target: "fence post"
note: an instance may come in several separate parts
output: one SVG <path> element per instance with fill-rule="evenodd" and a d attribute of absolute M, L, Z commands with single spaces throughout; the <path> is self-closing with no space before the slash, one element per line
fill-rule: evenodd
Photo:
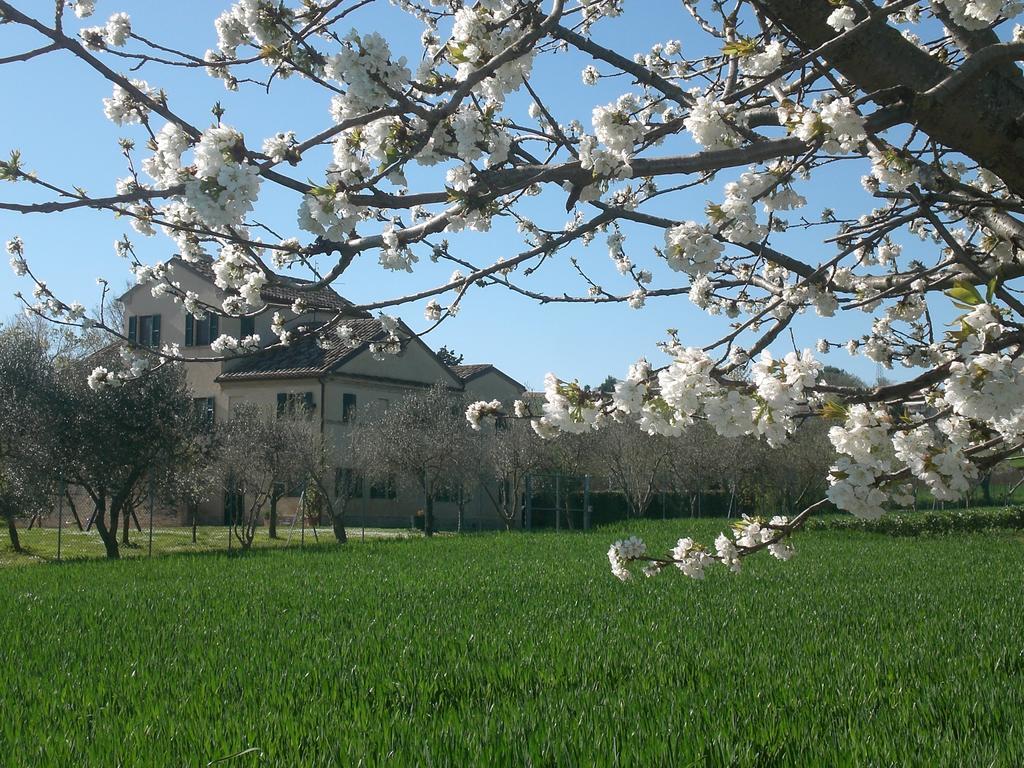
<path fill-rule="evenodd" d="M 590 486 L 590 475 L 586 474 L 584 477 L 583 493 L 584 515 L 584 530 L 590 530 L 591 524 Z"/>
<path fill-rule="evenodd" d="M 555 506 L 556 532 L 560 531 L 561 515 L 561 475 L 556 473 L 555 480 Z"/>
<path fill-rule="evenodd" d="M 62 539 L 63 519 L 64 497 L 66 485 L 62 478 L 58 485 L 58 522 L 57 545 L 57 562 L 61 562 L 62 552 Z"/>
<path fill-rule="evenodd" d="M 533 509 L 532 500 L 533 493 L 532 484 L 532 474 L 527 474 L 525 482 L 525 521 L 526 529 L 532 531 L 532 513 Z"/>
<path fill-rule="evenodd" d="M 300 495 L 298 503 L 298 512 L 301 518 L 300 548 L 304 546 L 305 520 L 305 501 L 306 487 L 304 483 L 303 489 Z"/>
<path fill-rule="evenodd" d="M 149 531 L 148 552 L 148 556 L 152 558 L 153 548 L 153 536 L 155 495 L 153 479 L 150 476 L 148 493 L 149 519 Z"/>

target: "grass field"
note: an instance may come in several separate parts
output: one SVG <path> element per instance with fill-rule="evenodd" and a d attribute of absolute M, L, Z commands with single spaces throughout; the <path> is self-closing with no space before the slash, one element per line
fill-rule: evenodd
<path fill-rule="evenodd" d="M 487 534 L 254 553 L 242 558 L 202 555 L 0 570 L 0 764 L 6 766 L 205 766 L 271 766 L 440 765 L 805 766 L 1011 766 L 1024 764 L 1024 541 L 1009 532 L 899 540 L 875 534 L 817 531 L 797 537 L 798 556 L 789 564 L 756 557 L 738 577 L 717 569 L 701 584 L 672 575 L 620 585 L 608 572 L 604 551 L 627 527 L 582 534 Z M 672 521 L 629 525 L 658 548 L 695 529 L 707 540 L 720 521 Z"/>

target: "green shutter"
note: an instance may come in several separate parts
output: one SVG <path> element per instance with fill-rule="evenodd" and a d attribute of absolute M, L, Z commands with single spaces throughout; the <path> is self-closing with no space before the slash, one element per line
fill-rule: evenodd
<path fill-rule="evenodd" d="M 212 313 L 209 316 L 210 340 L 211 342 L 219 336 L 219 315 Z"/>
<path fill-rule="evenodd" d="M 128 320 L 128 338 L 133 342 L 137 342 L 137 336 L 138 320 L 136 316 L 130 316 Z"/>
<path fill-rule="evenodd" d="M 151 345 L 153 347 L 160 347 L 160 320 L 161 316 L 158 314 L 152 316 Z"/>
<path fill-rule="evenodd" d="M 195 319 L 191 312 L 186 312 L 185 319 L 185 346 L 189 347 L 194 345 L 194 325 Z"/>
<path fill-rule="evenodd" d="M 286 410 L 287 406 L 287 393 L 277 393 L 277 415 L 280 416 L 284 414 Z"/>

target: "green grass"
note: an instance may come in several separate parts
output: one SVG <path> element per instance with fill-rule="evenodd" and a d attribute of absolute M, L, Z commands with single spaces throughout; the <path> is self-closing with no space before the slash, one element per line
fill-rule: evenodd
<path fill-rule="evenodd" d="M 229 544 L 228 529 L 222 526 L 198 526 L 194 543 L 191 527 L 163 527 L 154 529 L 152 555 L 159 555 L 213 552 L 227 552 Z M 0 530 L 0 567 L 52 562 L 57 560 L 58 537 L 56 528 L 18 529 L 23 552 L 16 552 L 12 549 L 5 529 Z M 316 536 L 308 525 L 304 534 L 298 527 L 291 532 L 286 524 L 279 527 L 277 539 L 271 539 L 265 527 L 258 529 L 253 544 L 257 549 L 304 546 L 330 545 L 337 541 L 330 526 L 318 527 Z M 68 526 L 63 532 L 61 543 L 61 560 L 68 561 L 105 558 L 105 550 L 96 529 L 84 533 Z M 129 546 L 120 546 L 119 552 L 122 558 L 146 557 L 150 555 L 148 529 L 139 532 L 133 527 L 129 535 Z M 359 540 L 364 532 L 366 538 L 394 538 L 420 535 L 410 530 L 366 528 L 348 528 L 348 536 L 354 540 Z M 230 543 L 235 550 L 239 547 L 236 539 Z"/>
<path fill-rule="evenodd" d="M 203 555 L 0 570 L 0 760 L 3 766 L 195 766 L 252 749 L 217 766 L 411 765 L 834 766 L 1010 766 L 1024 764 L 1024 599 L 1021 594 L 1022 540 L 1012 533 L 965 534 L 909 540 L 864 533 L 815 531 L 797 537 L 798 556 L 788 564 L 759 556 L 738 577 L 717 569 L 701 584 L 673 574 L 621 585 L 608 572 L 605 553 L 612 539 L 634 530 L 660 549 L 685 532 L 708 540 L 722 521 L 643 522 L 586 534 L 487 534 L 255 553 L 243 558 Z"/>

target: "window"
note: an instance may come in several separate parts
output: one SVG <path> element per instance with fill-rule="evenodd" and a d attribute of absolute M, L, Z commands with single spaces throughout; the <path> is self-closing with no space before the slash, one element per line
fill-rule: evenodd
<path fill-rule="evenodd" d="M 397 498 L 397 494 L 394 479 L 390 477 L 383 480 L 378 480 L 370 485 L 370 499 L 386 499 L 393 500 Z"/>
<path fill-rule="evenodd" d="M 193 411 L 198 423 L 204 428 L 209 429 L 213 426 L 215 419 L 215 397 L 201 397 L 199 398 L 193 398 Z"/>
<path fill-rule="evenodd" d="M 363 497 L 363 476 L 358 472 L 350 468 L 337 468 L 335 476 L 335 497 L 348 499 L 359 498 Z"/>
<path fill-rule="evenodd" d="M 462 489 L 453 483 L 442 483 L 440 488 L 435 492 L 435 501 L 440 502 L 458 502 Z"/>
<path fill-rule="evenodd" d="M 288 482 L 275 482 L 273 485 L 273 494 L 277 499 L 290 498 L 300 498 L 304 490 L 304 483 L 300 481 L 290 481 Z"/>
<path fill-rule="evenodd" d="M 313 392 L 305 392 L 301 393 L 277 393 L 277 413 L 278 417 L 286 416 L 293 417 L 297 415 L 303 415 L 308 418 L 312 416 L 314 409 Z"/>
<path fill-rule="evenodd" d="M 354 423 L 356 418 L 357 404 L 357 399 L 355 394 L 349 393 L 344 393 L 342 400 L 342 423 Z"/>
<path fill-rule="evenodd" d="M 254 335 L 255 331 L 255 317 L 251 316 L 245 316 L 241 318 L 240 333 L 240 338 L 245 338 Z"/>
<path fill-rule="evenodd" d="M 186 313 L 185 320 L 185 346 L 204 346 L 208 345 L 219 336 L 219 317 L 213 313 L 209 313 L 202 319 L 198 319 L 190 313 Z"/>
<path fill-rule="evenodd" d="M 160 346 L 160 323 L 161 315 L 148 315 L 130 316 L 128 323 L 128 336 L 131 341 L 143 346 L 156 347 Z"/>

